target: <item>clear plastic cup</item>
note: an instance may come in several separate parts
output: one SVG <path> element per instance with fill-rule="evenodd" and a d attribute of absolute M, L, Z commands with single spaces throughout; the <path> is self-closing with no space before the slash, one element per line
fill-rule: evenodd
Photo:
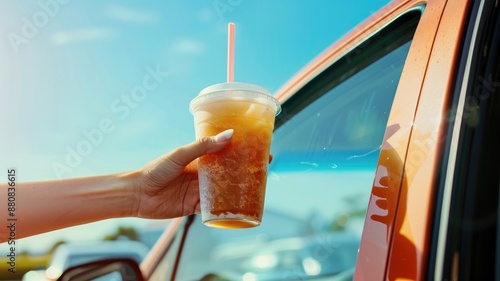
<path fill-rule="evenodd" d="M 259 86 L 251 84 L 234 82 L 217 84 L 203 89 L 197 97 L 193 99 L 190 105 L 190 110 L 194 117 L 196 137 L 213 136 L 228 129 L 235 129 L 229 145 L 221 151 L 205 155 L 198 159 L 198 167 L 200 191 L 200 201 L 202 220 L 205 225 L 220 228 L 248 228 L 260 225 L 263 213 L 270 149 L 275 118 L 281 110 L 279 102 L 265 89 Z"/>

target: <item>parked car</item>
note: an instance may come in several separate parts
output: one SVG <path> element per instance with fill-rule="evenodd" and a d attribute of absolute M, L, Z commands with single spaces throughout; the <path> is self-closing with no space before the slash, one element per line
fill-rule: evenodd
<path fill-rule="evenodd" d="M 142 261 L 149 251 L 148 247 L 141 242 L 129 240 L 121 240 L 117 241 L 106 241 L 84 242 L 72 242 L 59 245 L 54 252 L 47 269 L 41 270 L 32 270 L 23 275 L 23 281 L 48 281 L 57 280 L 66 269 L 75 266 L 89 262 L 109 258 L 129 258 L 138 263 Z"/>
<path fill-rule="evenodd" d="M 265 212 L 262 225 L 254 229 L 240 230 L 221 230 L 204 227 L 197 216 L 177 219 L 170 224 L 141 265 L 122 263 L 136 272 L 136 280 L 384 280 L 495 280 L 500 278 L 500 226 L 499 222 L 500 148 L 499 144 L 500 102 L 498 95 L 500 83 L 500 17 L 498 0 L 394 0 L 329 47 L 274 94 L 282 104 L 282 112 L 276 120 L 272 151 L 274 158 L 270 167 Z M 318 247 L 326 236 L 332 240 L 324 247 Z M 107 261 L 101 267 L 112 270 Z M 355 243 L 353 247 L 346 247 L 347 241 Z M 303 241 L 317 241 L 312 244 Z"/>

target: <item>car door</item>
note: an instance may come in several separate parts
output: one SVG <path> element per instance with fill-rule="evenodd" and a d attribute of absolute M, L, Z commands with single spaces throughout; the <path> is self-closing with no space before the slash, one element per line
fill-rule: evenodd
<path fill-rule="evenodd" d="M 485 280 L 498 278 L 498 176 L 498 141 L 495 137 L 498 125 L 498 103 L 494 97 L 498 79 L 498 1 L 428 1 L 419 26 L 415 34 L 414 42 L 422 44 L 410 49 L 407 62 L 395 98 L 386 133 L 365 223 L 356 271 L 355 280 Z M 398 108 L 413 109 L 414 117 L 398 110 Z M 417 76 L 419 61 L 423 67 L 423 76 Z M 381 220 L 386 225 L 386 229 L 381 229 Z M 432 38 L 425 46 L 425 37 Z M 386 236 L 379 235 L 386 230 Z"/>
<path fill-rule="evenodd" d="M 355 280 L 394 280 L 400 278 L 410 280 L 424 280 L 427 270 L 427 260 L 429 256 L 430 234 L 432 228 L 436 186 L 443 154 L 443 143 L 446 137 L 448 110 L 455 79 L 457 60 L 459 55 L 464 34 L 463 27 L 467 21 L 470 1 L 427 1 L 411 47 L 408 56 L 395 97 L 384 138 L 384 143 L 378 165 L 365 223 L 356 270 Z"/>

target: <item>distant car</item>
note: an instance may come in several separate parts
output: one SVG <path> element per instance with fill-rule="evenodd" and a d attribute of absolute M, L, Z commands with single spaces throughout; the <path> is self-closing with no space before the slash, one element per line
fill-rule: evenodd
<path fill-rule="evenodd" d="M 33 270 L 28 272 L 23 276 L 22 281 L 50 281 L 57 280 L 64 270 L 70 267 L 89 262 L 109 258 L 130 258 L 140 263 L 148 253 L 149 249 L 146 245 L 140 242 L 128 240 L 122 241 L 110 241 L 84 242 L 62 244 L 57 247 L 46 270 Z"/>

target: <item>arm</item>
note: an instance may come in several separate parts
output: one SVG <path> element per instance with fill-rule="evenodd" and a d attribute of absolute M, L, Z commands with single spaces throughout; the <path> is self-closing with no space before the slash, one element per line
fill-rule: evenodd
<path fill-rule="evenodd" d="M 219 151 L 228 144 L 232 135 L 232 129 L 213 137 L 204 138 L 187 145 L 180 147 L 165 155 L 152 161 L 142 168 L 136 171 L 107 175 L 50 181 L 20 183 L 16 184 L 16 239 L 63 228 L 111 218 L 132 217 L 163 219 L 183 216 L 199 212 L 199 196 L 197 168 L 195 159 L 207 153 Z M 7 184 L 0 184 L 0 202 L 7 202 Z M 0 243 L 8 241 L 9 236 L 8 231 L 0 231 Z M 8 213 L 6 209 L 0 211 L 0 220 L 7 223 Z"/>

